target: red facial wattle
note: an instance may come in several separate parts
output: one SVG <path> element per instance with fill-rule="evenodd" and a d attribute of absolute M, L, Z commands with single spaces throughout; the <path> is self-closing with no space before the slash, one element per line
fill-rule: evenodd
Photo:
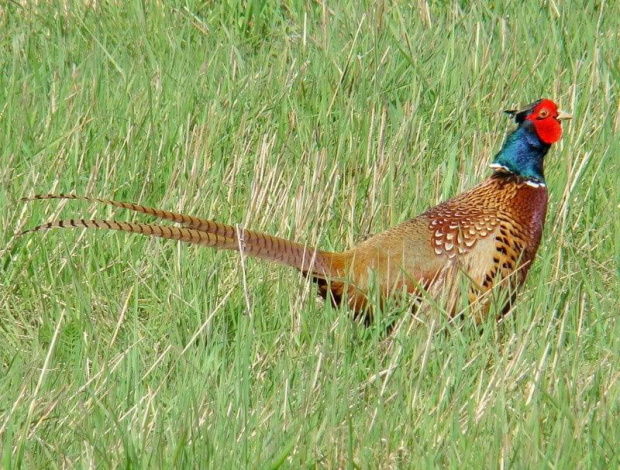
<path fill-rule="evenodd" d="M 539 138 L 544 142 L 548 144 L 552 144 L 560 140 L 562 133 L 562 128 L 560 122 L 553 117 L 549 117 L 542 119 L 532 119 L 536 132 Z"/>
<path fill-rule="evenodd" d="M 539 138 L 544 142 L 548 144 L 552 144 L 560 140 L 562 133 L 562 128 L 559 120 L 558 119 L 559 113 L 557 105 L 552 101 L 547 99 L 543 99 L 536 105 L 532 111 L 525 119 L 532 122 Z"/>

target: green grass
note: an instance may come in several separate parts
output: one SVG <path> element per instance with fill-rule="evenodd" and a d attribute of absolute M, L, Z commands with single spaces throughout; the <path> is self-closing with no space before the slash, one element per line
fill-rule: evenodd
<path fill-rule="evenodd" d="M 189 1 L 177 2 L 2 2 L 0 15 L 0 467 L 45 467 L 380 468 L 612 468 L 620 465 L 620 200 L 619 1 L 485 2 L 341 2 Z M 79 202 L 20 203 L 21 196 L 54 191 L 111 197 L 235 223 L 331 249 L 343 249 L 475 184 L 489 174 L 487 166 L 511 125 L 501 110 L 549 96 L 576 116 L 548 157 L 546 168 L 551 198 L 543 244 L 515 311 L 505 322 L 478 330 L 469 325 L 443 333 L 447 320 L 429 306 L 429 324 L 419 326 L 407 313 L 384 312 L 401 320 L 393 335 L 384 336 L 385 318 L 366 329 L 316 298 L 312 286 L 290 269 L 177 243 L 95 231 L 58 231 L 16 238 L 17 231 L 60 216 L 127 218 L 125 213 Z"/>

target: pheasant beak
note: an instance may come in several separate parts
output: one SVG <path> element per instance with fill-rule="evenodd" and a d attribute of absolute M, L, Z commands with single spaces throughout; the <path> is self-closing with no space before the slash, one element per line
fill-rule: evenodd
<path fill-rule="evenodd" d="M 572 119 L 573 116 L 571 114 L 561 110 L 558 110 L 558 116 L 555 118 L 559 121 Z"/>

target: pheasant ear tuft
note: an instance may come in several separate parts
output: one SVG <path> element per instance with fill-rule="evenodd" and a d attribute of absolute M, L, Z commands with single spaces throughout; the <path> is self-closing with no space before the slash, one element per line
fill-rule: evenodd
<path fill-rule="evenodd" d="M 527 112 L 525 111 L 513 110 L 505 110 L 504 113 L 508 115 L 513 119 L 514 119 L 515 123 L 520 124 L 524 122 L 526 115 L 527 117 Z"/>
<path fill-rule="evenodd" d="M 512 118 L 519 112 L 516 110 L 504 110 L 504 113 L 508 115 Z"/>
<path fill-rule="evenodd" d="M 503 111 L 507 114 L 513 118 L 517 124 L 522 124 L 526 118 L 532 111 L 542 100 L 538 100 L 519 110 L 509 110 Z"/>

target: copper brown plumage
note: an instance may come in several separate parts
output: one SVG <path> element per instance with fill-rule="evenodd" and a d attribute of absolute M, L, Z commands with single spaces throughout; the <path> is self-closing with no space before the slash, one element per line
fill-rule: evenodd
<path fill-rule="evenodd" d="M 488 293 L 496 286 L 502 286 L 508 297 L 506 308 L 510 306 L 517 288 L 524 282 L 540 243 L 547 206 L 548 196 L 543 174 L 543 160 L 550 147 L 561 135 L 560 120 L 571 118 L 549 100 L 540 100 L 519 111 L 509 111 L 519 126 L 507 139 L 491 166 L 495 170 L 491 177 L 468 191 L 430 209 L 418 216 L 372 237 L 343 253 L 327 252 L 277 237 L 213 221 L 136 204 L 70 195 L 38 195 L 31 199 L 78 199 L 106 204 L 176 223 L 181 227 L 146 223 L 133 223 L 108 220 L 71 220 L 51 222 L 27 231 L 32 232 L 54 228 L 77 227 L 116 230 L 181 241 L 204 246 L 240 251 L 246 254 L 294 267 L 317 282 L 319 294 L 337 304 L 345 303 L 357 313 L 367 313 L 369 309 L 369 291 L 378 287 L 381 300 L 400 293 L 419 296 L 426 290 L 435 295 L 455 286 L 464 275 L 468 283 L 468 301 L 477 304 L 475 319 L 482 320 L 488 310 Z M 456 311 L 453 304 L 447 308 L 452 314 Z"/>

